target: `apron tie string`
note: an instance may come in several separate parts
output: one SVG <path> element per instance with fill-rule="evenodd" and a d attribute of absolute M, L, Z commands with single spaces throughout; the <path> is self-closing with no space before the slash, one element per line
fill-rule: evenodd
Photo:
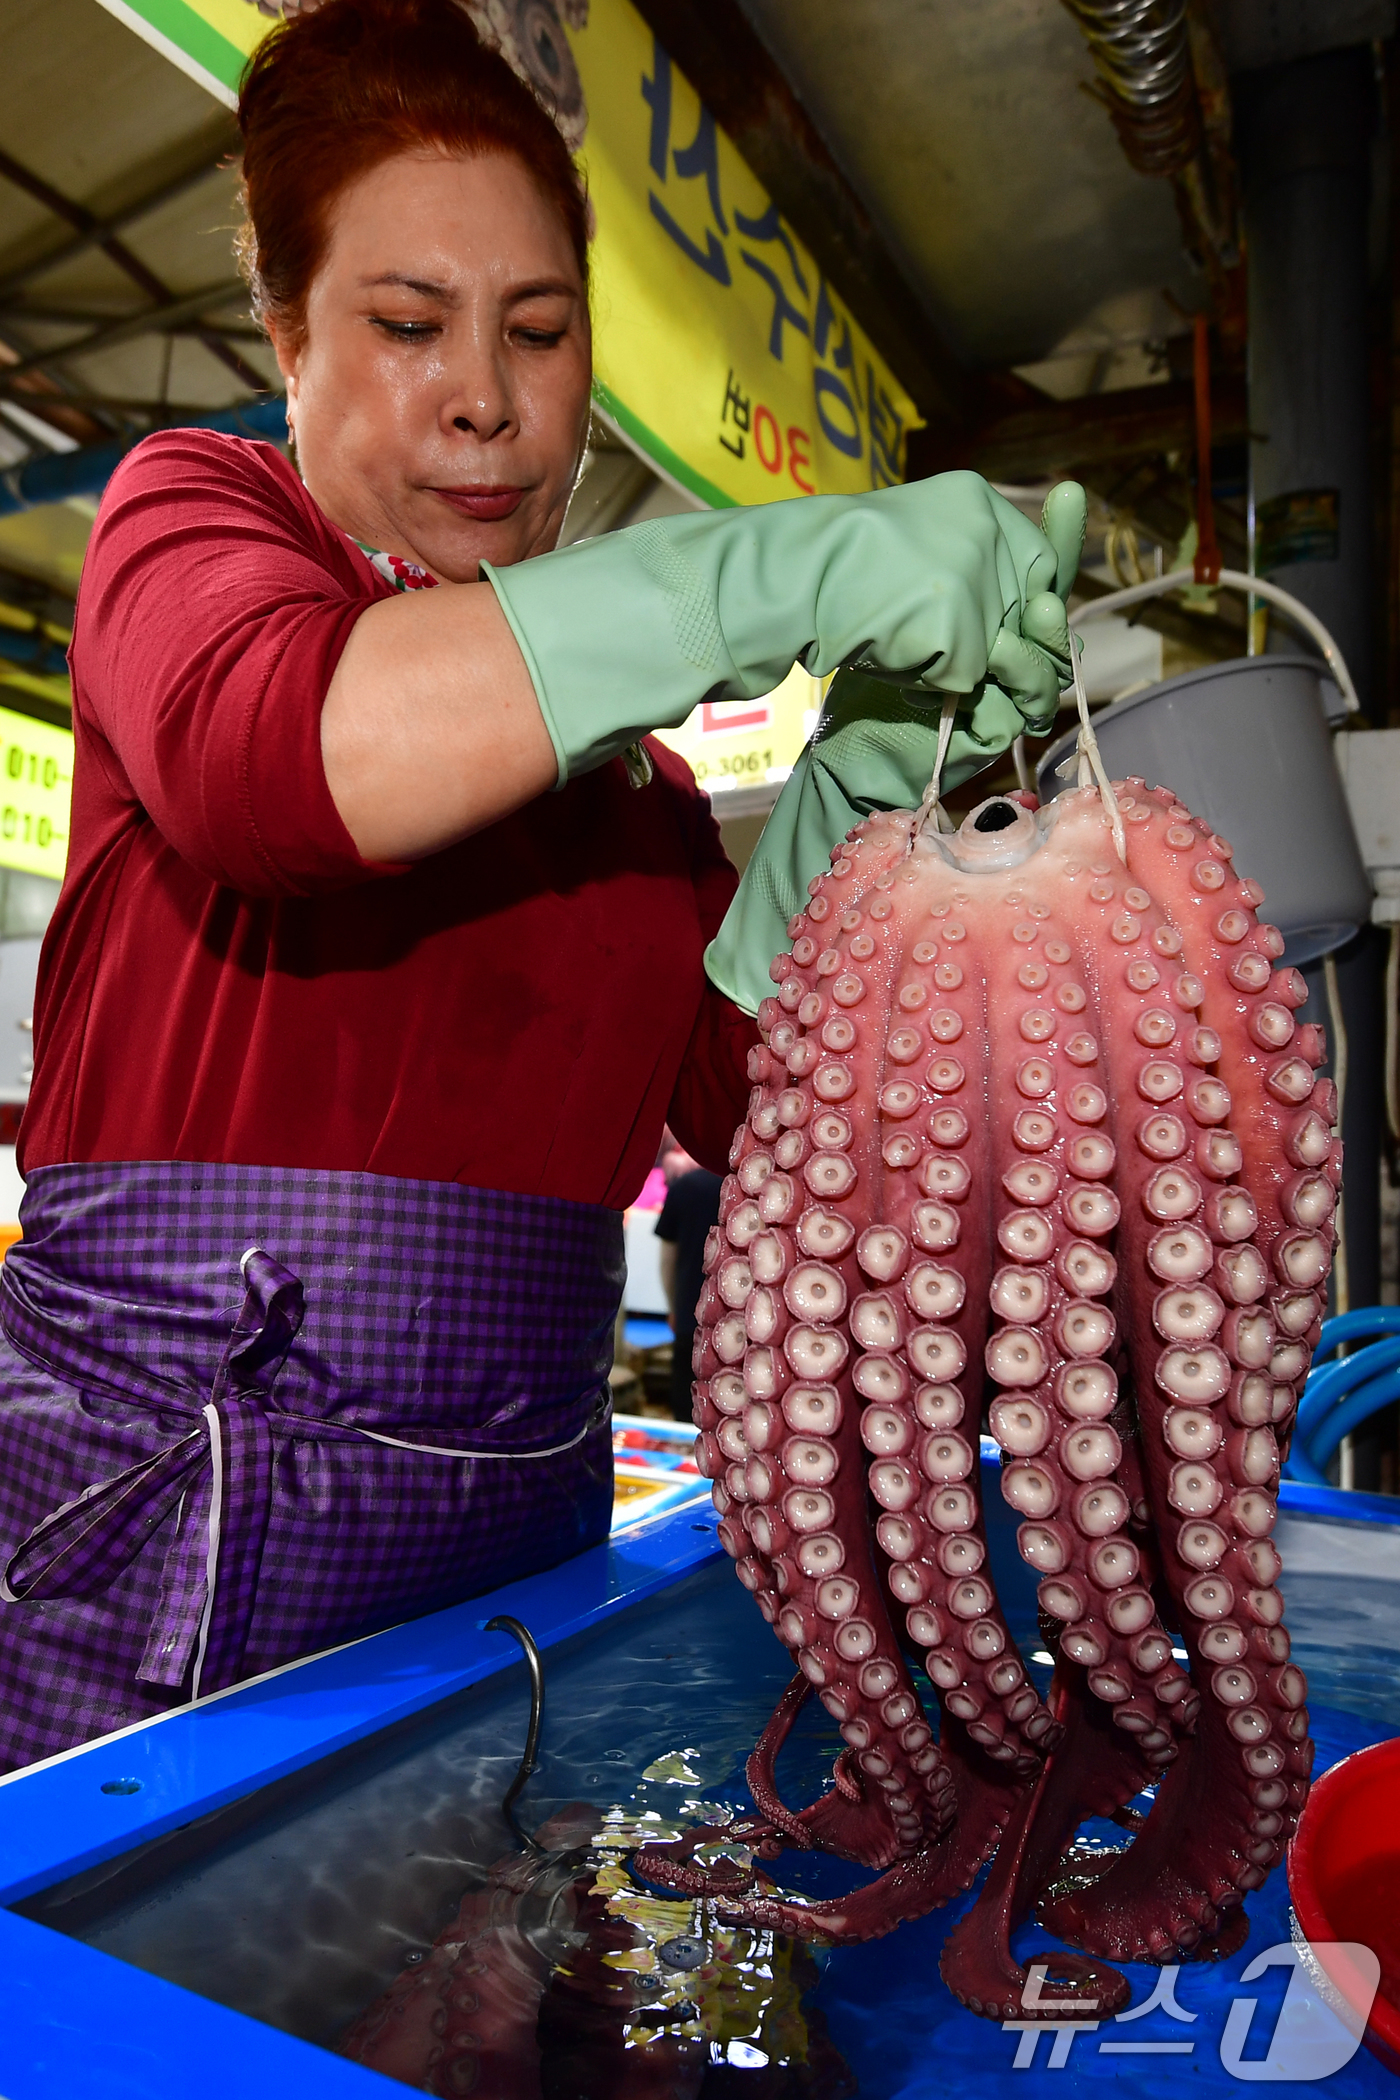
<path fill-rule="evenodd" d="M 207 1401 L 200 1410 L 162 1394 L 159 1409 L 188 1417 L 192 1427 L 177 1442 L 60 1507 L 35 1525 L 0 1574 L 0 1603 L 90 1598 L 106 1590 L 134 1561 L 177 1505 L 180 1520 L 166 1556 L 160 1602 L 137 1678 L 147 1683 L 179 1687 L 194 1651 L 193 1698 L 237 1683 L 249 1634 L 272 1503 L 272 1420 L 305 1436 L 338 1441 L 352 1436 L 425 1455 L 461 1460 L 538 1458 L 561 1454 L 584 1440 L 612 1411 L 606 1388 L 578 1433 L 564 1442 L 536 1451 L 471 1450 L 420 1444 L 361 1428 L 272 1409 L 272 1389 L 306 1316 L 305 1291 L 299 1277 L 257 1246 L 240 1259 L 246 1294 L 219 1360 Z M 203 1585 L 203 1608 L 196 1623 L 190 1606 Z M 24 1353 L 36 1356 L 31 1334 Z"/>

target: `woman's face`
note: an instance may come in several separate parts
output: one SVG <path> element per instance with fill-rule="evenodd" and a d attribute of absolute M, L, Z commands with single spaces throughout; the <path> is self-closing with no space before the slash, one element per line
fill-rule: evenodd
<path fill-rule="evenodd" d="M 590 399 L 591 341 L 585 288 L 560 216 L 515 156 L 495 153 L 467 158 L 416 152 L 382 162 L 340 194 L 330 220 L 327 252 L 309 293 L 304 341 L 295 352 L 273 332 L 304 482 L 326 516 L 362 542 L 416 561 L 445 581 L 476 581 L 480 558 L 510 564 L 555 546 L 583 452 Z"/>

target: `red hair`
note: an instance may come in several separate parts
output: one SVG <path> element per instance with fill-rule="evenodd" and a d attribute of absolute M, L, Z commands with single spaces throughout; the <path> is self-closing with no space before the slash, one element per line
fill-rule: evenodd
<path fill-rule="evenodd" d="M 328 0 L 276 27 L 252 57 L 244 78 L 237 115 L 244 140 L 242 191 L 246 217 L 237 245 L 260 317 L 277 325 L 296 347 L 304 335 L 307 296 L 326 249 L 330 212 L 341 190 L 381 162 L 401 153 L 436 149 L 453 155 L 515 154 L 559 213 L 587 285 L 588 204 L 583 180 L 552 117 L 500 55 L 484 46 L 457 0 Z"/>

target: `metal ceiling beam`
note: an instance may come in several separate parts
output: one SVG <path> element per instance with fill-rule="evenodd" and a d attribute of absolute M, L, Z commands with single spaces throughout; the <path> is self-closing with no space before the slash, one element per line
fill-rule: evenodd
<path fill-rule="evenodd" d="M 111 321 L 63 345 L 32 352 L 3 375 L 8 382 L 36 368 L 109 349 L 151 333 L 162 333 L 172 326 L 198 320 L 206 311 L 230 304 L 236 298 L 248 299 L 248 288 L 241 279 L 225 280 L 189 294 L 167 296 L 161 303 Z M 267 391 L 267 383 L 257 376 L 255 382 L 260 391 Z M 202 339 L 206 331 L 196 329 Z"/>
<path fill-rule="evenodd" d="M 84 206 L 77 204 L 0 148 L 0 175 L 73 227 L 107 255 L 155 303 L 168 303 L 177 295 L 114 234 L 104 230 L 102 222 Z M 253 391 L 265 391 L 264 379 L 228 344 L 213 334 L 200 334 L 205 347 Z M 62 359 L 63 351 L 49 353 L 41 362 L 50 363 Z"/>
<path fill-rule="evenodd" d="M 968 415 L 969 377 L 939 338 L 929 314 L 802 104 L 735 0 L 637 0 L 642 17 L 729 137 L 929 419 L 960 426 Z"/>
<path fill-rule="evenodd" d="M 1090 467 L 1142 455 L 1192 451 L 1195 443 L 1194 390 L 1190 382 L 1170 382 L 1056 401 L 1052 399 L 1001 417 L 974 433 L 966 443 L 963 461 L 995 482 L 1036 482 L 1074 467 Z M 1212 387 L 1212 420 L 1216 444 L 1245 440 L 1249 432 L 1246 390 L 1239 378 L 1222 375 Z"/>
<path fill-rule="evenodd" d="M 15 292 L 38 277 L 64 265 L 105 242 L 208 179 L 237 152 L 237 135 L 230 130 L 229 137 L 214 155 L 204 154 L 196 164 L 142 195 L 120 211 L 101 217 L 91 216 L 87 229 L 76 231 L 74 237 L 0 278 L 0 301 L 8 300 Z M 45 185 L 46 195 L 37 199 L 53 211 L 52 197 L 58 196 Z M 66 210 L 57 214 L 75 223 Z"/>
<path fill-rule="evenodd" d="M 95 328 L 136 317 L 127 310 L 115 312 L 109 308 L 38 304 L 29 301 L 0 298 L 0 324 L 31 324 L 91 328 Z M 230 325 L 211 321 L 207 326 L 226 340 L 265 344 L 267 339 L 261 330 L 252 323 Z M 161 332 L 175 335 L 196 334 L 203 332 L 187 323 L 163 324 Z"/>
<path fill-rule="evenodd" d="M 94 392 L 79 392 L 62 396 L 63 403 L 75 409 L 116 418 L 140 417 L 151 422 L 154 427 L 197 425 L 210 414 L 219 413 L 207 403 L 170 401 L 151 397 L 123 396 Z M 31 407 L 34 397 L 23 393 L 17 387 L 11 396 L 4 373 L 0 369 L 0 405 L 11 400 L 21 407 Z"/>

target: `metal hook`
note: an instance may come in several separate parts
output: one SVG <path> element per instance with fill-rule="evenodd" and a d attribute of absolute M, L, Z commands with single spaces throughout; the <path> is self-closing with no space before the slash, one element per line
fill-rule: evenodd
<path fill-rule="evenodd" d="M 514 1811 L 515 1801 L 537 1768 L 537 1753 L 543 1715 L 544 1681 L 542 1658 L 534 1638 L 522 1622 L 510 1615 L 500 1615 L 485 1623 L 485 1631 L 502 1631 L 515 1639 L 522 1649 L 531 1680 L 531 1709 L 524 1751 L 515 1777 L 501 1803 L 502 1814 L 519 1842 L 531 1853 L 543 1857 L 544 1850 L 519 1822 Z"/>

